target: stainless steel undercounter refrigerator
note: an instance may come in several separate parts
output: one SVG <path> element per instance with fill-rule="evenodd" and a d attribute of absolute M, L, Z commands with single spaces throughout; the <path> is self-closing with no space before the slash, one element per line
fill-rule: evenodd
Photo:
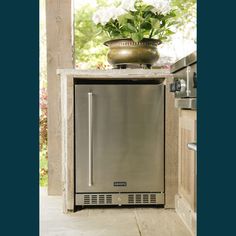
<path fill-rule="evenodd" d="M 77 206 L 100 205 L 137 205 L 135 204 L 153 205 L 164 204 L 164 89 L 165 85 L 151 81 L 100 81 L 86 82 L 78 80 L 75 86 L 75 201 Z"/>

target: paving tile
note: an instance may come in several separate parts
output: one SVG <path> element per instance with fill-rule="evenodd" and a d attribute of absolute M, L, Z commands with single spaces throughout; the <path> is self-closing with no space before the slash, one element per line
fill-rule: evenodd
<path fill-rule="evenodd" d="M 62 214 L 62 202 L 61 197 L 55 196 L 47 196 L 45 189 L 40 189 L 40 236 L 191 236 L 191 235 L 174 210 L 169 210 L 153 208 L 114 208 L 84 209 L 75 213 L 67 214 Z"/>

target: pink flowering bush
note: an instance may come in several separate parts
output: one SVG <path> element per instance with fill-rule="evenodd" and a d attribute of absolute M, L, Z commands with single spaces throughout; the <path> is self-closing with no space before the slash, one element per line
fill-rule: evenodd
<path fill-rule="evenodd" d="M 47 136 L 47 107 L 48 109 L 47 103 L 48 105 L 47 101 L 48 95 L 47 97 L 47 92 L 46 88 L 41 88 L 40 93 L 40 118 L 39 123 L 40 121 L 40 185 L 43 186 L 47 185 L 47 178 L 48 168 L 47 161 L 48 157 L 47 142 L 48 141 Z"/>

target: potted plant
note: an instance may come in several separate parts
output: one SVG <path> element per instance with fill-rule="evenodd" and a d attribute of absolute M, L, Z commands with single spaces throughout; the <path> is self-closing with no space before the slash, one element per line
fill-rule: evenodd
<path fill-rule="evenodd" d="M 108 58 L 108 62 L 114 66 L 122 67 L 130 64 L 135 65 L 145 65 L 150 68 L 159 58 L 159 54 L 157 48 L 158 45 L 168 40 L 170 35 L 174 33 L 171 29 L 172 26 L 176 24 L 174 9 L 171 9 L 169 0 L 123 0 L 119 6 L 115 7 L 106 7 L 98 9 L 93 16 L 93 21 L 101 30 L 101 32 L 106 32 L 111 39 L 111 40 L 104 43 L 110 49 L 107 56 Z"/>

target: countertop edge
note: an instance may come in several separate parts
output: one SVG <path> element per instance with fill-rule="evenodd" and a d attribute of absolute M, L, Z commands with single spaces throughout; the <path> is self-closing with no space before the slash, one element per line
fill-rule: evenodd
<path fill-rule="evenodd" d="M 124 79 L 122 78 L 130 79 L 128 78 L 135 79 L 150 79 L 171 78 L 174 76 L 170 73 L 170 69 L 117 69 L 111 70 L 113 69 L 107 70 L 87 70 L 67 69 L 57 69 L 57 75 L 59 75 L 59 78 L 64 78 L 73 77 L 87 79 L 102 79 L 100 78 L 107 79 Z"/>

